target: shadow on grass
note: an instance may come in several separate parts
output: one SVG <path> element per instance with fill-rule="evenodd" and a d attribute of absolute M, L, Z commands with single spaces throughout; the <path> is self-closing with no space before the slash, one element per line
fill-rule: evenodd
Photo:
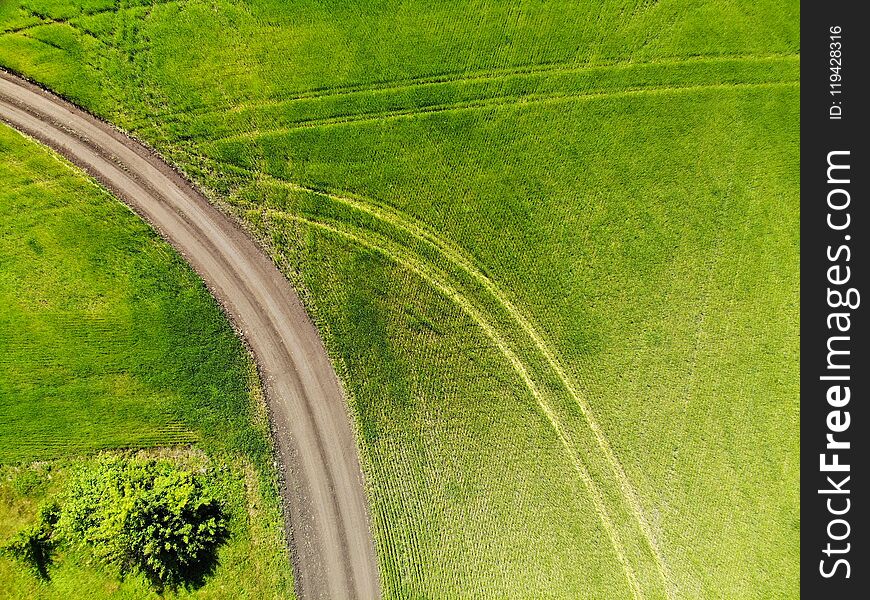
<path fill-rule="evenodd" d="M 138 561 L 135 568 L 143 573 L 154 590 L 161 595 L 168 590 L 174 592 L 181 588 L 192 591 L 202 587 L 219 566 L 218 551 L 229 539 L 229 535 L 226 529 L 220 529 L 215 535 L 208 547 L 202 549 L 194 559 L 184 563 L 180 562 L 176 554 L 167 552 L 158 554 L 158 560 L 162 567 L 154 568 L 150 562 Z M 219 518 L 223 519 L 224 515 L 219 513 Z"/>
<path fill-rule="evenodd" d="M 57 504 L 51 503 L 41 509 L 37 522 L 21 530 L 8 542 L 0 549 L 1 553 L 23 564 L 39 579 L 43 581 L 50 581 L 49 567 L 51 566 L 56 543 L 54 537 L 54 529 L 58 519 L 59 509 Z"/>

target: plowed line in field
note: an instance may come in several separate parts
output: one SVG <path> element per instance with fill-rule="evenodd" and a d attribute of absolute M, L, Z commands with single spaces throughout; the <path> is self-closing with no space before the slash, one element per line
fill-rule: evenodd
<path fill-rule="evenodd" d="M 212 143 L 242 140 L 254 140 L 259 137 L 284 135 L 297 130 L 386 121 L 404 118 L 411 118 L 449 112 L 459 112 L 503 107 L 564 102 L 574 100 L 625 97 L 653 94 L 679 93 L 719 89 L 725 90 L 758 89 L 797 86 L 800 81 L 771 81 L 773 82 L 688 85 L 684 86 L 659 86 L 607 92 L 593 92 L 587 91 L 567 94 L 541 95 L 532 94 L 518 97 L 492 98 L 464 103 L 435 105 L 421 109 L 386 111 L 379 113 L 366 113 L 300 121 L 296 125 L 268 130 L 253 131 L 205 140 Z"/>
<path fill-rule="evenodd" d="M 422 261 L 375 235 L 361 231 L 349 231 L 332 224 L 320 222 L 298 215 L 276 210 L 267 209 L 267 216 L 276 217 L 298 222 L 327 231 L 350 240 L 359 245 L 378 252 L 415 273 L 428 282 L 450 300 L 456 304 L 482 329 L 517 373 L 530 392 L 568 454 L 582 480 L 589 490 L 597 513 L 614 547 L 615 553 L 626 574 L 627 579 L 635 598 L 644 598 L 643 594 L 626 556 L 624 547 L 607 512 L 601 493 L 588 471 L 579 458 L 577 450 L 571 442 L 558 417 L 534 382 L 525 365 L 495 328 L 471 301 Z"/>

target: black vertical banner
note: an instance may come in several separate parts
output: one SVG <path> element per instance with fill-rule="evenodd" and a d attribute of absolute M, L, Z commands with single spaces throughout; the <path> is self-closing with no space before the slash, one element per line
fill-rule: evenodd
<path fill-rule="evenodd" d="M 860 15 L 861 2 L 802 2 L 801 17 L 801 564 L 801 594 L 808 598 L 866 598 L 870 590 L 870 534 L 867 530 L 869 468 L 866 457 L 870 431 L 866 405 L 870 391 L 870 369 L 866 352 L 868 342 L 866 281 L 870 280 L 866 238 L 870 233 L 868 146 L 865 111 L 869 110 L 866 79 L 870 70 L 867 22 Z"/>

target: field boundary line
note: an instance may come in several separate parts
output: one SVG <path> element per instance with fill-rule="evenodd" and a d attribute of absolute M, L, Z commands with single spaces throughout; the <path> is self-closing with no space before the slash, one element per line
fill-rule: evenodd
<path fill-rule="evenodd" d="M 306 217 L 275 209 L 264 209 L 267 217 L 273 216 L 319 228 L 350 240 L 359 245 L 378 252 L 415 273 L 432 285 L 448 299 L 456 304 L 482 329 L 521 378 L 564 447 L 582 480 L 589 490 L 597 512 L 612 542 L 619 561 L 624 568 L 635 598 L 644 597 L 631 567 L 625 554 L 625 550 L 605 507 L 600 491 L 586 468 L 578 458 L 578 451 L 570 441 L 552 407 L 546 402 L 525 365 L 509 345 L 471 301 L 453 286 L 427 268 L 424 261 L 412 258 L 409 253 L 389 248 L 390 244 L 378 244 L 369 238 L 382 236 L 376 234 L 347 231 L 333 224 L 320 222 Z"/>

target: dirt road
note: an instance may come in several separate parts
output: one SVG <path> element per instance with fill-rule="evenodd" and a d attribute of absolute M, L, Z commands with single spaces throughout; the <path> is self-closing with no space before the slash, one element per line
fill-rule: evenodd
<path fill-rule="evenodd" d="M 48 145 L 97 179 L 155 227 L 192 265 L 239 328 L 256 356 L 269 403 L 284 475 L 283 494 L 292 549 L 297 591 L 300 598 L 375 598 L 380 596 L 376 557 L 370 530 L 367 504 L 354 435 L 340 386 L 317 332 L 291 286 L 269 258 L 234 223 L 149 149 L 63 100 L 0 70 L 0 120 Z"/>

